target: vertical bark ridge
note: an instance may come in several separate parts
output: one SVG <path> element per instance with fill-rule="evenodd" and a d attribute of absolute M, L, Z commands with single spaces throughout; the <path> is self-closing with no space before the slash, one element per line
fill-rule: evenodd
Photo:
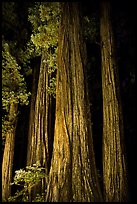
<path fill-rule="evenodd" d="M 43 61 L 46 61 L 46 55 L 44 51 L 43 51 L 41 59 L 41 62 L 39 75 L 38 84 L 35 101 L 33 118 L 30 122 L 31 129 L 29 131 L 29 136 L 28 140 L 29 140 L 28 146 L 27 165 L 31 165 L 31 166 L 36 163 L 39 163 L 40 166 L 45 167 L 45 174 L 49 173 L 48 172 L 50 160 L 49 155 L 49 141 L 50 137 L 49 132 L 49 128 L 52 128 L 48 122 L 49 116 L 51 109 L 50 103 L 49 102 L 51 97 L 48 93 L 49 77 L 48 72 L 48 68 L 45 62 Z M 33 188 L 30 196 L 30 200 L 32 200 L 36 195 L 36 193 L 45 193 L 45 188 L 46 181 L 43 179 L 38 185 Z"/>
<path fill-rule="evenodd" d="M 102 12 L 100 25 L 100 29 L 102 45 L 101 51 L 102 55 L 102 79 L 103 101 L 103 166 L 104 188 L 104 194 L 106 198 L 106 201 L 127 201 L 127 183 L 126 179 L 127 179 L 126 173 L 125 162 L 125 153 L 123 147 L 124 146 L 123 142 L 123 130 L 122 113 L 120 96 L 119 83 L 117 65 L 115 50 L 114 40 L 110 18 L 110 9 L 108 1 L 104 1 L 101 5 Z"/>
<path fill-rule="evenodd" d="M 86 65 L 85 60 L 86 56 L 85 52 L 84 43 L 82 39 L 79 17 L 78 4 L 75 2 L 64 2 L 60 32 L 58 54 L 58 62 L 56 96 L 56 113 L 55 128 L 54 143 L 53 154 L 49 178 L 49 182 L 47 196 L 47 201 L 58 201 L 62 202 L 69 201 L 98 201 L 102 200 L 96 172 L 95 159 L 92 144 L 93 146 L 92 139 L 91 122 L 88 117 L 89 107 L 87 103 L 87 99 L 85 87 L 85 77 L 84 70 Z M 90 140 L 91 144 L 88 144 Z"/>
<path fill-rule="evenodd" d="M 9 119 L 10 123 L 11 121 L 12 127 L 11 125 L 11 130 L 8 131 L 6 135 L 6 139 L 5 144 L 3 156 L 2 167 L 2 199 L 3 201 L 7 201 L 9 196 L 11 195 L 11 191 L 12 173 L 13 164 L 14 154 L 15 138 L 15 134 L 17 123 L 17 118 L 18 104 L 13 101 L 12 100 L 10 104 Z"/>
<path fill-rule="evenodd" d="M 42 56 L 39 77 L 37 92 L 35 106 L 35 113 L 32 124 L 33 124 L 33 128 L 29 131 L 31 131 L 30 135 L 31 135 L 29 140 L 30 140 L 28 148 L 29 148 L 32 150 L 28 152 L 28 160 L 27 165 L 31 165 L 39 161 L 42 166 L 45 165 L 46 165 L 48 158 L 45 158 L 48 153 L 46 155 L 46 153 L 48 150 L 48 139 L 47 132 L 43 129 L 45 129 L 45 117 L 47 117 L 47 113 L 46 108 L 47 110 L 47 104 L 45 104 L 46 86 L 47 85 L 46 78 L 47 73 L 46 69 L 47 69 L 43 62 L 43 60 L 45 56 Z M 43 141 L 47 141 L 46 142 L 44 145 Z M 48 97 L 47 95 L 46 98 Z M 45 164 L 44 163 L 45 161 Z"/>

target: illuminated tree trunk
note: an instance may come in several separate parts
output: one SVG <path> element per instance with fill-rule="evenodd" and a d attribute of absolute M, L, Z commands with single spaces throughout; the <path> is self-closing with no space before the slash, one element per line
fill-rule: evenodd
<path fill-rule="evenodd" d="M 32 161 L 32 143 L 31 145 L 32 141 L 32 132 L 34 131 L 33 129 L 34 125 L 35 111 L 35 106 L 37 93 L 38 83 L 39 73 L 38 68 L 40 68 L 35 66 L 35 68 L 33 70 L 33 76 L 32 87 L 31 94 L 30 109 L 29 124 L 28 138 L 27 153 L 27 164 L 28 166 L 33 164 Z"/>
<path fill-rule="evenodd" d="M 128 195 L 127 186 L 127 177 L 126 166 L 124 145 L 123 124 L 121 103 L 119 86 L 119 82 L 117 66 L 115 51 L 115 47 L 114 40 L 110 18 L 110 6 L 108 1 L 103 1 L 101 4 L 101 9 L 100 30 L 101 42 L 102 48 L 101 46 L 102 68 L 102 80 L 103 102 L 103 168 L 104 190 L 105 200 L 111 202 L 115 201 L 116 202 L 127 201 L 127 193 Z"/>
<path fill-rule="evenodd" d="M 6 138 L 4 150 L 2 166 L 2 199 L 3 201 L 7 201 L 8 198 L 11 194 L 11 185 L 10 185 L 12 181 L 12 171 L 14 155 L 15 136 L 17 121 L 17 114 L 18 104 L 14 103 L 16 102 L 11 101 L 10 106 L 9 117 L 9 121 L 11 125 L 11 129 L 6 133 Z"/>
<path fill-rule="evenodd" d="M 38 73 L 34 73 L 34 78 L 32 94 L 31 102 L 30 119 L 29 129 L 28 140 L 27 161 L 27 166 L 31 166 L 36 163 L 39 163 L 40 166 L 45 167 L 46 174 L 48 173 L 49 163 L 50 158 L 49 157 L 49 140 L 51 139 L 49 133 L 49 128 L 51 129 L 54 127 L 49 127 L 51 123 L 48 123 L 50 113 L 51 109 L 51 95 L 50 97 L 47 91 L 48 83 L 49 81 L 48 68 L 46 64 L 44 61 L 46 62 L 46 57 L 44 52 L 43 52 L 41 60 L 40 70 L 38 82 L 38 86 L 36 88 L 36 85 L 35 78 Z M 45 179 L 42 179 L 42 180 L 39 184 L 34 187 L 30 195 L 30 201 L 35 197 L 36 193 L 40 194 L 45 192 Z"/>
<path fill-rule="evenodd" d="M 78 3 L 74 2 L 67 2 L 62 5 L 63 6 L 58 46 L 58 65 L 57 76 L 56 99 L 56 114 L 55 125 L 54 144 L 49 179 L 49 183 L 47 191 L 47 196 L 46 200 L 50 202 L 59 201 L 59 202 L 72 201 L 78 202 L 87 201 L 101 201 L 102 199 L 96 171 L 95 159 L 93 147 L 90 111 L 88 100 L 86 84 L 87 82 L 85 76 L 86 62 L 85 45 L 82 38 L 81 27 L 81 23 L 79 17 L 79 10 Z"/>

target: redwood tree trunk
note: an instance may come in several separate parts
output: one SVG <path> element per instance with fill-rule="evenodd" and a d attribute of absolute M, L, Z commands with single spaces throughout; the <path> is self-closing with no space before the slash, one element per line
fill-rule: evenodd
<path fill-rule="evenodd" d="M 36 87 L 35 79 L 36 79 L 37 72 L 35 73 L 34 71 L 34 77 L 32 95 L 31 101 L 30 118 L 29 129 L 28 140 L 27 161 L 27 165 L 30 166 L 38 162 L 40 166 L 45 167 L 46 174 L 48 173 L 49 163 L 50 158 L 49 157 L 49 139 L 51 139 L 49 133 L 49 125 L 48 121 L 50 112 L 52 111 L 51 108 L 51 103 L 50 101 L 51 97 L 48 93 L 47 90 L 49 81 L 48 68 L 46 64 L 44 61 L 46 62 L 46 56 L 44 51 L 41 58 L 40 72 L 39 73 L 38 86 Z M 30 201 L 36 196 L 36 192 L 40 194 L 45 192 L 45 180 L 43 179 L 39 184 L 34 187 L 30 195 Z"/>
<path fill-rule="evenodd" d="M 9 121 L 11 124 L 11 129 L 7 132 L 6 137 L 5 145 L 4 150 L 2 166 L 2 199 L 3 201 L 7 201 L 8 198 L 11 194 L 11 189 L 12 175 L 12 171 L 14 155 L 15 136 L 17 121 L 17 114 L 18 104 L 11 101 L 10 106 L 9 117 Z"/>
<path fill-rule="evenodd" d="M 57 76 L 56 99 L 56 114 L 55 125 L 54 142 L 53 153 L 49 177 L 49 182 L 46 201 L 61 201 L 59 202 L 72 201 L 78 202 L 87 201 L 101 201 L 102 199 L 96 171 L 95 159 L 93 147 L 90 111 L 88 100 L 86 84 L 87 82 L 85 77 L 86 61 L 85 45 L 82 38 L 80 17 L 78 3 L 74 2 L 65 2 L 63 5 L 61 23 L 58 46 L 58 65 Z"/>
<path fill-rule="evenodd" d="M 117 66 L 115 51 L 114 37 L 113 36 L 112 27 L 110 17 L 110 6 L 108 1 L 103 1 L 101 4 L 101 9 L 100 30 L 101 42 L 102 48 L 101 46 L 102 68 L 102 80 L 103 102 L 103 168 L 104 190 L 105 200 L 111 202 L 115 201 L 116 202 L 127 201 L 127 197 L 128 193 L 127 188 L 127 177 L 126 166 L 124 145 L 123 124 L 121 103 L 119 86 L 119 82 Z"/>
<path fill-rule="evenodd" d="M 28 137 L 27 152 L 27 165 L 32 165 L 32 151 L 31 153 L 32 149 L 32 132 L 34 131 L 33 129 L 34 125 L 35 111 L 35 107 L 37 92 L 38 85 L 39 73 L 39 63 L 36 67 L 36 65 L 34 65 L 35 67 L 33 69 L 33 75 L 32 86 L 31 95 L 30 108 L 29 123 Z"/>

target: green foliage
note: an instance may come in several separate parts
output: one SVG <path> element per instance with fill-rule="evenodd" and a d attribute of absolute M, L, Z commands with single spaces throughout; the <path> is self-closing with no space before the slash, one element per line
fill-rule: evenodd
<path fill-rule="evenodd" d="M 98 27 L 100 26 L 97 26 L 97 20 L 95 15 L 93 13 L 92 16 L 84 16 L 83 20 L 84 28 L 84 34 L 83 32 L 85 39 L 86 40 L 87 40 L 91 42 L 95 42 L 98 34 L 99 34 Z"/>
<path fill-rule="evenodd" d="M 56 78 L 54 77 L 50 79 L 49 82 L 49 86 L 47 88 L 48 94 L 52 95 L 55 99 L 56 95 Z"/>
<path fill-rule="evenodd" d="M 25 81 L 25 74 L 26 76 L 30 74 L 31 74 L 30 61 L 30 59 L 32 55 L 32 49 L 28 49 L 31 47 L 35 47 L 31 43 L 27 43 L 28 39 L 27 34 L 27 30 L 25 26 L 24 28 L 24 17 L 21 17 L 20 13 L 18 11 L 18 6 L 19 5 L 14 2 L 2 2 L 2 20 L 3 18 L 2 25 L 2 112 L 2 139 L 3 145 L 4 147 L 5 135 L 6 137 L 6 132 L 12 129 L 12 125 L 10 121 L 9 120 L 9 109 L 11 101 L 15 101 L 13 102 L 18 103 L 21 105 L 28 105 L 30 93 L 27 93 L 27 85 Z"/>
<path fill-rule="evenodd" d="M 35 46 L 35 53 L 39 53 L 39 55 L 42 55 L 43 50 L 45 54 L 44 64 L 45 62 L 48 69 L 48 73 L 50 77 L 49 84 L 47 88 L 49 94 L 53 95 L 53 97 L 55 97 L 56 87 L 56 81 L 55 77 L 51 78 L 51 73 L 54 77 L 56 75 L 57 63 L 57 54 L 58 38 L 58 34 L 60 18 L 60 6 L 59 2 L 36 2 L 33 8 L 29 8 L 29 14 L 28 18 L 32 25 L 33 29 L 31 37 L 31 41 Z"/>
<path fill-rule="evenodd" d="M 41 2 L 43 3 L 37 2 L 33 8 L 29 8 L 29 14 L 28 18 L 31 23 L 33 28 L 33 32 L 31 36 L 31 39 L 34 44 L 39 51 L 41 50 L 41 48 L 47 49 L 51 47 L 52 46 L 56 46 L 57 44 L 58 34 L 58 30 L 60 14 L 59 2 Z"/>
<path fill-rule="evenodd" d="M 23 75 L 20 73 L 21 69 L 21 68 L 17 63 L 16 58 L 11 55 L 9 46 L 7 42 L 3 42 L 2 61 L 2 101 L 2 106 L 4 110 L 9 111 L 9 107 L 10 101 L 14 99 L 16 103 L 20 102 L 21 105 L 27 105 L 28 103 L 28 96 L 31 94 L 26 92 L 26 84 Z"/>
<path fill-rule="evenodd" d="M 44 193 L 41 195 L 37 194 L 36 197 L 32 202 L 45 202 L 45 194 Z"/>
<path fill-rule="evenodd" d="M 27 3 L 23 4 L 23 12 L 20 12 L 20 4 L 13 2 L 3 2 L 2 5 L 2 15 L 3 19 L 2 24 L 2 33 L 4 37 L 6 42 L 8 42 L 8 44 L 10 48 L 10 52 L 12 56 L 16 58 L 17 63 L 21 66 L 22 70 L 22 74 L 27 76 L 32 73 L 32 70 L 30 66 L 30 59 L 34 57 L 35 57 L 34 53 L 34 46 L 32 42 L 30 42 L 30 24 L 28 28 L 27 14 L 28 16 L 27 11 L 28 5 Z"/>
<path fill-rule="evenodd" d="M 9 44 L 3 38 L 2 43 L 2 107 L 3 111 L 2 122 L 2 135 L 3 141 L 4 143 L 5 139 L 6 132 L 12 129 L 12 125 L 11 122 L 8 121 L 8 117 L 11 100 L 12 101 L 16 102 L 14 103 L 19 103 L 22 105 L 28 105 L 29 101 L 28 100 L 30 93 L 27 93 L 27 89 L 24 77 L 21 73 L 21 68 L 18 64 L 15 57 L 11 54 L 11 52 Z"/>
<path fill-rule="evenodd" d="M 40 164 L 38 162 L 32 166 L 26 166 L 26 170 L 22 169 L 15 171 L 14 182 L 10 184 L 13 185 L 15 185 L 14 184 L 22 187 L 22 190 L 16 192 L 14 196 L 9 197 L 8 201 L 11 202 L 18 201 L 19 198 L 22 197 L 21 200 L 21 201 L 25 202 L 29 201 L 28 193 L 29 193 L 31 189 L 35 186 L 44 178 L 46 182 L 47 185 L 48 181 L 48 177 L 47 174 L 46 169 L 38 165 Z M 44 194 L 42 195 L 36 195 L 36 197 L 34 201 L 32 202 L 39 202 L 44 201 Z"/>
<path fill-rule="evenodd" d="M 2 118 L 2 142 L 3 148 L 5 143 L 6 137 L 6 133 L 12 131 L 14 126 L 13 121 L 9 121 L 8 114 L 5 114 Z M 16 115 L 13 116 L 14 118 L 18 116 Z"/>
<path fill-rule="evenodd" d="M 15 171 L 14 184 L 19 185 L 23 185 L 24 187 L 28 187 L 28 185 L 33 185 L 37 183 L 43 178 L 45 177 L 45 168 L 40 167 L 36 164 L 32 165 L 34 166 L 28 166 L 26 167 L 26 171 L 22 169 Z"/>

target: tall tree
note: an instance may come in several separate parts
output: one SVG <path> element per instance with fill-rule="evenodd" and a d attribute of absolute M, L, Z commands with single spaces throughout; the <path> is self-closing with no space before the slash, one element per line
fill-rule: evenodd
<path fill-rule="evenodd" d="M 21 20 L 19 17 L 17 10 L 16 4 L 13 2 L 8 3 L 3 1 L 2 6 L 2 35 L 2 112 L 2 135 L 4 151 L 3 151 L 2 174 L 2 199 L 7 201 L 8 198 L 11 192 L 11 187 L 10 183 L 12 182 L 13 160 L 14 156 L 15 136 L 17 122 L 18 104 L 23 105 L 27 105 L 28 103 L 27 99 L 28 99 L 27 89 L 24 76 L 23 65 L 26 60 L 25 54 L 22 58 L 21 53 L 22 49 L 25 44 L 24 42 L 27 38 L 23 33 L 27 34 L 25 29 L 20 35 L 20 31 L 22 28 Z M 20 38 L 23 38 L 21 43 Z"/>
<path fill-rule="evenodd" d="M 88 100 L 87 88 L 85 75 L 86 63 L 86 58 L 85 45 L 82 37 L 82 33 L 79 5 L 77 2 L 66 2 L 62 4 L 62 12 L 61 23 L 58 46 L 58 63 L 57 76 L 56 99 L 56 116 L 55 123 L 54 144 L 51 165 L 49 176 L 49 181 L 46 201 L 58 201 L 62 202 L 69 201 L 101 201 L 102 198 L 96 171 L 95 159 L 93 147 L 90 111 Z"/>
<path fill-rule="evenodd" d="M 33 89 L 31 101 L 30 117 L 29 130 L 28 138 L 27 159 L 27 166 L 31 166 L 36 163 L 40 163 L 37 165 L 44 167 L 46 171 L 46 175 L 48 173 L 49 163 L 49 140 L 52 138 L 49 135 L 48 128 L 52 129 L 54 127 L 50 126 L 49 128 L 49 115 L 51 111 L 52 113 L 51 107 L 52 109 L 50 102 L 52 96 L 48 95 L 47 89 L 49 81 L 48 72 L 48 66 L 42 61 L 47 57 L 43 54 L 41 58 L 40 72 L 39 75 L 38 83 L 38 87 L 36 87 L 36 81 L 35 83 L 37 71 L 34 74 Z M 45 186 L 44 184 L 45 182 L 43 178 L 42 181 L 32 189 L 32 197 L 30 193 L 30 200 L 34 199 L 36 192 L 40 194 L 45 192 Z"/>
<path fill-rule="evenodd" d="M 127 179 L 126 162 L 124 144 L 124 140 L 123 123 L 121 102 L 120 93 L 119 81 L 118 72 L 118 68 L 116 56 L 116 52 L 115 47 L 114 38 L 110 16 L 110 1 L 101 1 L 101 9 L 100 26 L 101 48 L 102 70 L 102 81 L 103 103 L 103 170 L 104 192 L 105 200 L 110 202 L 115 201 L 119 202 L 123 201 L 127 201 L 128 192 L 127 187 Z"/>
<path fill-rule="evenodd" d="M 6 136 L 4 151 L 3 155 L 2 170 L 2 197 L 3 201 L 7 201 L 8 198 L 11 194 L 11 190 L 12 174 L 12 170 L 14 154 L 15 135 L 15 134 L 17 122 L 17 118 L 18 104 L 13 100 L 10 101 L 9 116 L 10 130 L 7 131 Z"/>
<path fill-rule="evenodd" d="M 11 192 L 12 173 L 13 161 L 14 156 L 15 134 L 17 122 L 18 104 L 27 104 L 28 95 L 26 92 L 26 88 L 24 80 L 23 75 L 20 74 L 20 68 L 17 63 L 16 58 L 11 55 L 10 48 L 7 42 L 6 43 L 3 38 L 2 47 L 3 48 L 2 55 L 2 97 L 3 119 L 3 132 L 2 136 L 5 142 L 4 149 L 2 167 L 2 198 L 3 200 L 7 200 Z"/>
<path fill-rule="evenodd" d="M 45 65 L 43 62 L 44 58 L 43 55 L 41 60 L 40 71 L 39 73 L 38 72 L 35 68 L 33 74 L 33 85 L 31 101 L 30 117 L 29 132 L 28 141 L 27 160 L 27 165 L 31 165 L 37 163 L 35 162 L 40 162 L 42 166 L 44 165 L 43 163 L 47 162 L 47 160 L 48 152 L 47 154 L 48 148 L 44 145 L 43 144 L 44 140 L 47 142 L 44 144 L 48 145 L 48 137 L 46 141 L 45 136 L 46 135 L 47 137 L 47 125 L 44 124 L 47 122 L 47 117 L 45 116 L 48 103 L 44 104 L 47 99 L 46 96 L 48 95 L 45 93 L 46 89 L 46 85 L 47 79 L 46 81 L 47 76 L 46 71 L 46 66 L 43 65 Z M 37 76 L 35 76 L 39 74 L 39 75 L 39 79 L 37 81 Z M 36 84 L 38 81 L 38 87 L 37 84 Z M 46 166 L 47 168 L 47 163 Z M 46 131 L 45 129 L 46 127 Z"/>
<path fill-rule="evenodd" d="M 36 79 L 38 74 L 38 71 L 34 69 L 33 74 L 33 82 L 31 102 L 30 113 L 30 117 L 28 138 L 27 159 L 27 165 L 31 166 L 36 163 L 45 168 L 47 174 L 49 170 L 50 164 L 50 159 L 52 151 L 52 143 L 54 131 L 54 120 L 55 104 L 54 106 L 55 97 L 54 93 L 55 86 L 53 86 L 54 82 L 54 78 L 56 67 L 56 53 L 55 55 L 57 44 L 57 39 L 58 19 L 56 19 L 58 12 L 58 7 L 57 3 L 51 3 L 47 2 L 45 3 L 39 3 L 33 6 L 35 8 L 30 8 L 29 19 L 33 26 L 33 34 L 31 39 L 37 50 L 40 50 L 36 54 L 41 55 L 41 60 L 38 81 Z M 43 178 L 40 183 L 32 189 L 30 196 L 30 200 L 34 199 L 36 192 L 41 194 L 45 192 L 45 182 Z M 53 25 L 56 21 L 56 26 Z M 53 15 L 50 14 L 53 12 Z M 38 86 L 36 83 L 38 82 Z"/>

